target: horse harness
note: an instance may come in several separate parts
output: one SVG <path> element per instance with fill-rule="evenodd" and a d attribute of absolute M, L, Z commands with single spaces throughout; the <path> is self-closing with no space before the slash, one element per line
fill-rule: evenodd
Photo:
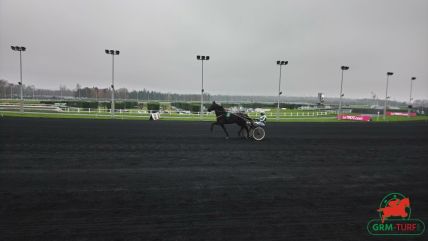
<path fill-rule="evenodd" d="M 218 116 L 216 116 L 217 119 L 223 116 L 225 116 L 226 119 L 228 119 L 232 113 L 228 112 L 225 112 L 225 114 L 222 114 Z"/>
<path fill-rule="evenodd" d="M 247 122 L 250 121 L 245 118 L 239 115 L 233 113 L 227 112 L 224 113 L 226 114 L 222 114 L 218 116 L 216 116 L 217 122 L 219 118 L 223 116 L 225 116 L 226 121 L 227 120 L 229 119 L 231 115 L 233 115 Z"/>

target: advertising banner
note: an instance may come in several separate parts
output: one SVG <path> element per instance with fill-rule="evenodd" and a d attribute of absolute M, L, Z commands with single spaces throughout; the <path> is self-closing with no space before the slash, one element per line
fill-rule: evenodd
<path fill-rule="evenodd" d="M 362 121 L 367 121 L 365 122 L 371 121 L 371 116 L 367 115 L 347 115 L 341 114 L 343 115 L 338 115 L 338 119 L 341 120 L 345 120 Z"/>
<path fill-rule="evenodd" d="M 416 113 L 414 112 L 409 112 L 411 113 L 405 112 L 386 112 L 387 116 L 405 116 L 416 117 Z"/>

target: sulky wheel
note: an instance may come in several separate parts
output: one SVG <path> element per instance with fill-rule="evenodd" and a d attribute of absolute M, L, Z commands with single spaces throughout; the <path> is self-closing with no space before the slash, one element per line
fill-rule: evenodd
<path fill-rule="evenodd" d="M 261 127 L 257 127 L 252 130 L 252 135 L 255 140 L 259 141 L 263 139 L 264 139 L 265 135 L 265 130 Z"/>

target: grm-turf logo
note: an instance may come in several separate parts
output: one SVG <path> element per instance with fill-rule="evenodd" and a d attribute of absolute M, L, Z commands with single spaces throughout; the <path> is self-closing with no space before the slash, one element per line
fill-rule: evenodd
<path fill-rule="evenodd" d="M 409 197 L 407 197 L 400 193 L 390 193 L 383 198 L 379 205 L 377 211 L 379 214 L 379 219 L 372 219 L 368 221 L 367 227 L 368 233 L 372 235 L 422 235 L 425 230 L 425 225 L 422 220 L 418 219 L 411 219 L 411 205 Z"/>

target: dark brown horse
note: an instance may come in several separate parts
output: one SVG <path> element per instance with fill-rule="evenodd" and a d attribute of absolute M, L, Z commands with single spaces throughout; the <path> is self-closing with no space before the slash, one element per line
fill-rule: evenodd
<path fill-rule="evenodd" d="M 247 130 L 246 131 L 246 135 L 247 139 L 249 136 L 249 132 L 248 125 L 252 125 L 252 120 L 248 115 L 241 113 L 232 113 L 225 111 L 225 109 L 220 105 L 219 105 L 213 101 L 211 106 L 208 109 L 210 112 L 214 110 L 216 115 L 216 122 L 212 123 L 210 128 L 211 132 L 212 132 L 215 125 L 220 125 L 224 131 L 226 135 L 226 139 L 228 139 L 229 135 L 224 125 L 227 124 L 236 124 L 240 126 L 241 127 L 238 133 L 238 136 L 240 136 L 243 129 Z"/>

